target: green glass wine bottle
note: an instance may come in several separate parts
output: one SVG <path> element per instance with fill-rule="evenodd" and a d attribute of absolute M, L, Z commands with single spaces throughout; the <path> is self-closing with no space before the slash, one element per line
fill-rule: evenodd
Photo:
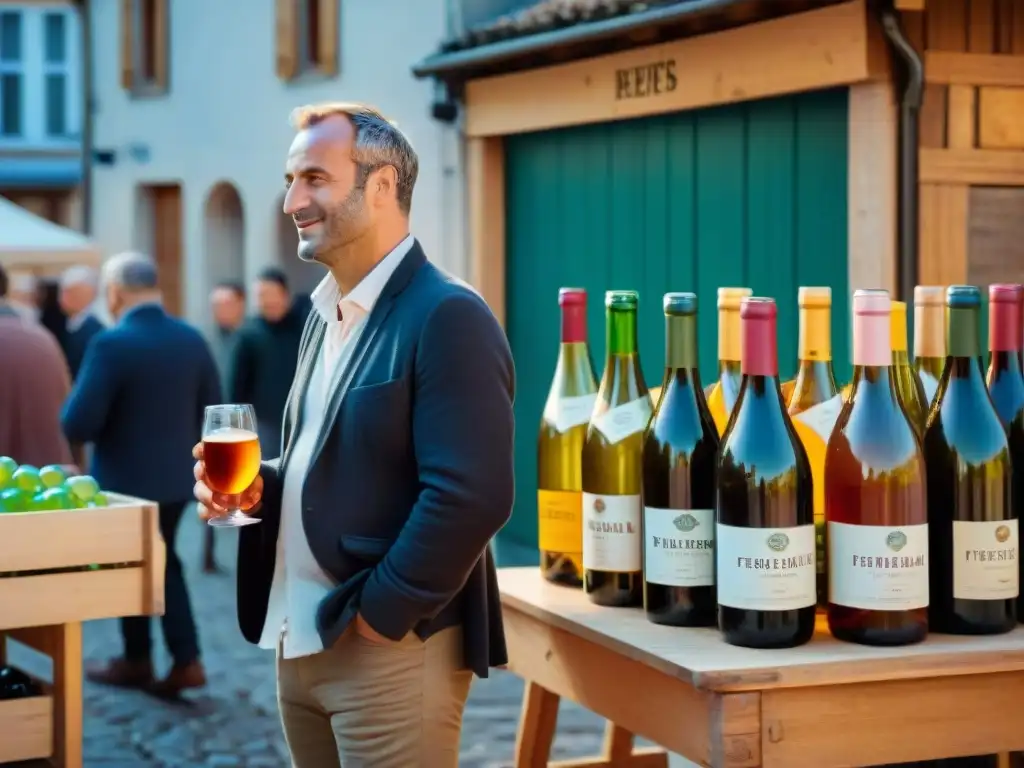
<path fill-rule="evenodd" d="M 582 454 L 582 489 L 584 589 L 592 603 L 608 606 L 638 606 L 642 604 L 642 459 L 643 437 L 652 413 L 651 399 L 642 373 L 637 344 L 637 322 L 638 294 L 634 291 L 609 291 L 606 295 L 607 357 L 595 407 L 587 431 Z"/>
<path fill-rule="evenodd" d="M 1020 309 L 1024 304 L 1024 287 L 1019 284 L 997 284 L 989 286 L 989 340 L 990 358 L 987 376 L 988 390 L 994 406 L 1007 432 L 1012 470 L 1012 499 L 1017 510 L 1024 501 L 1024 378 L 1020 369 L 1022 327 L 1020 321 Z M 1024 598 L 1018 596 L 1017 611 L 1018 620 L 1024 618 Z M 1018 557 L 1019 571 L 1024 579 L 1024 561 Z"/>
<path fill-rule="evenodd" d="M 814 633 L 816 608 L 816 558 L 812 476 L 809 462 L 783 402 L 777 368 L 776 305 L 771 298 L 749 297 L 742 303 L 742 381 L 740 396 L 720 447 L 717 476 L 716 541 L 716 571 L 719 627 L 726 643 L 757 648 L 793 647 L 808 642 Z"/>
<path fill-rule="evenodd" d="M 824 481 L 826 447 L 843 405 L 843 397 L 838 393 L 833 370 L 831 348 L 831 288 L 821 286 L 802 286 L 798 291 L 799 323 L 798 351 L 799 367 L 789 398 L 783 397 L 794 428 L 806 452 L 812 472 L 816 539 L 817 598 L 819 611 L 824 612 L 828 600 Z"/>
<path fill-rule="evenodd" d="M 923 386 L 917 373 L 910 364 L 907 346 L 908 339 L 907 324 L 907 308 L 905 302 L 891 301 L 890 323 L 893 377 L 899 401 L 919 436 L 923 435 L 926 420 L 928 413 L 928 404 Z"/>
<path fill-rule="evenodd" d="M 580 288 L 563 288 L 558 292 L 561 315 L 561 332 L 558 358 L 541 422 L 538 438 L 538 540 L 542 575 L 549 581 L 575 587 L 582 587 L 582 451 L 587 428 L 597 397 L 597 386 L 587 336 L 587 293 Z"/>
<path fill-rule="evenodd" d="M 946 346 L 947 356 L 923 439 L 926 464 L 930 556 L 929 625 L 931 631 L 954 634 L 994 634 L 1008 631 L 1016 625 L 1016 603 L 1019 592 L 1017 513 L 1012 504 L 1012 471 L 1007 434 L 989 396 L 982 371 L 979 340 L 981 295 L 977 286 L 955 285 L 947 290 Z"/>
<path fill-rule="evenodd" d="M 916 286 L 914 292 L 914 359 L 913 364 L 923 388 L 926 407 L 929 411 L 934 402 L 939 380 L 946 361 L 945 288 L 941 286 Z"/>
<path fill-rule="evenodd" d="M 655 623 L 677 626 L 710 626 L 716 622 L 716 599 L 714 583 L 715 478 L 719 437 L 704 397 L 698 369 L 697 332 L 697 296 L 692 293 L 669 293 L 663 297 L 666 320 L 666 369 L 660 397 L 645 438 L 643 453 L 643 477 L 644 605 L 647 617 Z"/>

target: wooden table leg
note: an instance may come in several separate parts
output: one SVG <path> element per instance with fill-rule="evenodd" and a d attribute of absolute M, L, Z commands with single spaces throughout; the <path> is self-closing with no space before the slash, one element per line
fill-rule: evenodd
<path fill-rule="evenodd" d="M 82 643 L 81 624 L 76 622 L 50 627 L 54 635 L 52 645 L 54 708 L 54 764 L 60 768 L 83 768 L 83 704 Z"/>
<path fill-rule="evenodd" d="M 524 694 L 522 711 L 517 738 L 515 756 L 515 768 L 547 768 L 550 752 L 556 729 L 560 697 L 532 682 L 527 682 Z"/>

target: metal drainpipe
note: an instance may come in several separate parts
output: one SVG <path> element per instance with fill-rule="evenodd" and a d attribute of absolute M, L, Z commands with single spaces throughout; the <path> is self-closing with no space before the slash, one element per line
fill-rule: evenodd
<path fill-rule="evenodd" d="M 91 17 L 90 0 L 78 0 L 81 48 L 82 72 L 82 106 L 83 112 L 81 122 L 81 195 L 80 205 L 82 232 L 87 235 L 91 234 L 92 223 L 93 180 L 92 175 L 93 133 L 93 103 L 94 99 L 93 78 L 93 67 Z"/>
<path fill-rule="evenodd" d="M 897 213 L 898 253 L 897 293 L 908 306 L 912 306 L 914 288 L 918 280 L 919 248 L 919 115 L 923 96 L 924 68 L 921 57 L 904 35 L 897 12 L 891 7 L 881 7 L 879 16 L 882 28 L 895 54 L 903 64 L 903 90 L 900 97 L 898 135 L 898 184 Z"/>

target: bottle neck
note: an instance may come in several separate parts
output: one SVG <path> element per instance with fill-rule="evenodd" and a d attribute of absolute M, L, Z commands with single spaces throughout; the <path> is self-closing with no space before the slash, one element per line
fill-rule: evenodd
<path fill-rule="evenodd" d="M 999 352 L 1011 352 L 1018 355 L 1021 348 L 1021 339 L 1022 329 L 1020 323 L 1020 315 L 1019 304 L 1000 301 L 992 301 L 989 306 L 989 349 L 993 354 Z"/>
<path fill-rule="evenodd" d="M 1021 356 L 1019 352 L 1015 350 L 1008 350 L 998 351 L 992 350 L 990 358 L 990 370 L 996 373 L 1015 373 L 1019 375 L 1021 372 Z"/>
<path fill-rule="evenodd" d="M 666 315 L 666 367 L 670 369 L 696 369 L 698 365 L 697 356 L 697 332 L 695 315 Z"/>
<path fill-rule="evenodd" d="M 980 333 L 980 310 L 975 307 L 955 307 L 947 309 L 946 348 L 948 357 L 976 360 L 980 357 L 981 352 L 979 339 Z"/>
<path fill-rule="evenodd" d="M 637 315 L 636 310 L 624 309 L 608 309 L 606 344 L 609 356 L 618 355 L 634 355 L 637 350 Z"/>
<path fill-rule="evenodd" d="M 742 357 L 741 322 L 738 307 L 734 308 L 719 309 L 718 316 L 719 329 L 718 336 L 718 357 L 720 364 L 728 362 L 739 363 Z"/>
<path fill-rule="evenodd" d="M 801 307 L 799 314 L 799 330 L 798 357 L 800 361 L 831 362 L 831 307 L 815 307 Z"/>
<path fill-rule="evenodd" d="M 776 321 L 772 318 L 746 318 L 742 324 L 742 358 L 741 369 L 744 376 L 777 378 L 778 374 L 777 359 Z"/>
<path fill-rule="evenodd" d="M 919 305 L 914 308 L 914 357 L 941 359 L 946 356 L 945 330 L 945 320 L 944 307 L 940 305 Z"/>
<path fill-rule="evenodd" d="M 586 306 L 577 304 L 570 304 L 561 307 L 561 344 L 587 343 L 587 329 Z"/>
<path fill-rule="evenodd" d="M 892 353 L 892 365 L 894 368 L 899 367 L 910 367 L 910 363 L 908 351 L 906 349 L 902 350 L 896 350 L 894 349 Z"/>

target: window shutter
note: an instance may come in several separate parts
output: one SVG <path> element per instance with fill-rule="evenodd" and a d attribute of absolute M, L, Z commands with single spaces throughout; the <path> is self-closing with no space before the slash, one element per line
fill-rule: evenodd
<path fill-rule="evenodd" d="M 154 5 L 155 17 L 154 21 L 155 35 L 154 41 L 155 85 L 162 90 L 167 90 L 168 84 L 170 45 L 169 12 L 167 0 L 155 0 Z"/>
<path fill-rule="evenodd" d="M 135 0 L 121 0 L 121 82 L 123 89 L 132 90 L 135 84 L 135 73 L 134 69 L 135 55 L 136 24 L 135 13 Z"/>
<path fill-rule="evenodd" d="M 318 69 L 323 75 L 333 76 L 337 75 L 339 70 L 340 9 L 341 0 L 317 0 L 319 4 L 319 38 L 318 42 L 319 54 Z"/>
<path fill-rule="evenodd" d="M 276 49 L 276 66 L 277 76 L 284 80 L 289 80 L 297 76 L 299 65 L 299 23 L 297 0 L 276 0 L 276 22 L 275 27 Z"/>

